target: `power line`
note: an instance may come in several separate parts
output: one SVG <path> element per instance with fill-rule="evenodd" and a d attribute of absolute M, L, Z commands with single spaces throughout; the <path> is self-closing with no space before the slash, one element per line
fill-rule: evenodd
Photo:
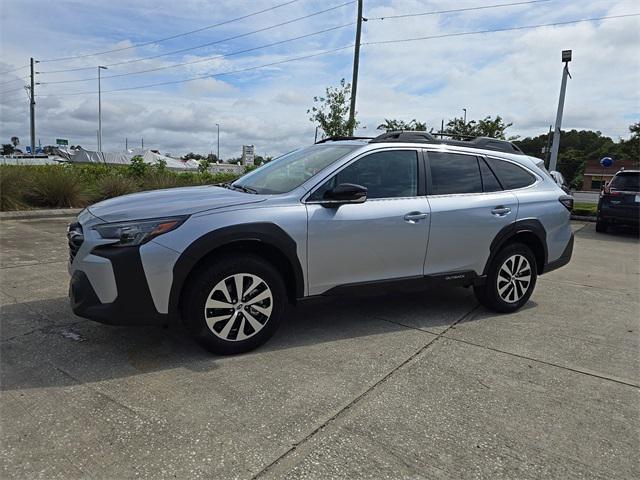
<path fill-rule="evenodd" d="M 214 74 L 208 74 L 190 78 L 179 80 L 162 82 L 131 87 L 127 87 L 103 91 L 101 93 L 108 93 L 132 90 L 190 82 L 202 79 L 211 78 L 239 73 L 278 65 L 282 64 L 321 56 L 351 48 L 355 45 L 351 44 L 346 46 L 297 57 L 285 59 L 283 60 L 246 68 Z M 92 94 L 96 94 L 96 91 L 86 91 L 82 92 L 76 92 L 42 95 L 38 95 L 39 97 L 60 96 L 70 96 Z"/>
<path fill-rule="evenodd" d="M 423 16 L 452 13 L 468 11 L 474 11 L 479 10 L 522 5 L 533 4 L 551 1 L 552 0 L 532 0 L 528 1 L 523 1 L 503 4 L 499 4 L 480 6 L 455 9 L 435 11 L 419 13 L 392 15 L 381 17 L 368 17 L 367 20 L 377 20 L 394 19 L 412 17 Z"/>
<path fill-rule="evenodd" d="M 352 3 L 355 0 L 352 0 L 345 3 L 338 5 L 290 20 L 249 32 L 225 38 L 195 46 L 142 58 L 104 64 L 103 66 L 110 67 L 127 64 L 135 63 L 139 62 L 190 51 L 218 44 L 244 37 L 269 30 L 286 25 L 341 8 Z M 70 72 L 88 70 L 93 70 L 97 66 L 85 67 L 37 72 L 40 74 L 46 74 Z"/>
<path fill-rule="evenodd" d="M 18 78 L 0 83 L 0 86 L 9 84 L 15 82 L 19 81 L 23 81 L 29 78 L 29 76 L 25 76 L 25 77 Z"/>
<path fill-rule="evenodd" d="M 455 33 L 431 36 L 417 37 L 412 38 L 361 43 L 368 46 L 427 40 L 457 36 L 482 34 L 540 28 L 605 20 L 640 16 L 640 13 L 632 13 L 613 16 L 609 16 L 533 25 L 512 27 L 507 28 Z M 333 53 L 354 47 L 354 44 L 349 45 L 308 55 L 286 59 L 279 61 L 216 74 L 209 74 L 178 80 L 115 89 L 104 91 L 103 93 L 117 92 L 183 83 L 189 82 L 202 79 L 211 78 L 239 73 L 282 64 L 305 59 L 312 58 Z M 41 95 L 41 97 L 55 96 L 72 96 L 79 95 L 96 94 L 96 91 L 85 91 L 81 92 L 76 92 L 53 94 Z"/>
<path fill-rule="evenodd" d="M 349 23 L 310 33 L 280 41 L 251 48 L 213 56 L 191 61 L 168 65 L 145 70 L 112 75 L 102 76 L 102 79 L 107 79 L 147 73 L 159 71 L 213 60 L 233 56 L 283 44 L 340 29 L 353 25 L 355 22 Z M 75 83 L 87 81 L 94 81 L 98 77 L 92 77 L 88 78 L 56 81 L 46 82 L 41 82 L 41 85 L 47 85 L 71 83 Z"/>
<path fill-rule="evenodd" d="M 299 0 L 290 0 L 290 1 L 283 3 L 258 11 L 218 23 L 206 26 L 193 30 L 154 40 L 144 42 L 125 47 L 124 47 L 87 54 L 83 54 L 74 56 L 54 58 L 52 59 L 40 60 L 40 63 L 45 63 L 69 60 L 79 58 L 83 58 L 117 52 L 166 41 L 178 38 L 221 26 L 258 15 L 270 11 L 298 2 Z"/>
<path fill-rule="evenodd" d="M 408 42 L 426 40 L 461 36 L 482 34 L 531 29 L 580 23 L 621 18 L 640 16 L 640 13 L 634 13 L 630 14 L 626 14 L 585 19 L 566 21 L 543 24 L 523 26 L 512 27 L 497 29 L 493 29 L 465 32 L 461 32 L 438 35 L 418 37 L 405 39 L 389 40 L 361 43 L 364 45 L 373 45 L 388 44 Z"/>
<path fill-rule="evenodd" d="M 25 66 L 15 68 L 11 70 L 3 71 L 5 72 L 0 72 L 0 75 L 3 75 L 11 73 L 28 68 L 29 68 L 29 65 L 25 65 Z"/>
<path fill-rule="evenodd" d="M 23 90 L 25 87 L 23 86 L 21 87 L 1 92 L 0 91 L 0 95 L 4 95 L 8 93 L 11 93 L 17 91 Z"/>

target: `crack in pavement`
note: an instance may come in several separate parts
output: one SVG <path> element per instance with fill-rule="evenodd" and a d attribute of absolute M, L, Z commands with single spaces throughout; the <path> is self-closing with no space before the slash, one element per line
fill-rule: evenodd
<path fill-rule="evenodd" d="M 351 409 L 378 387 L 384 383 L 401 369 L 409 364 L 442 338 L 444 338 L 445 333 L 462 321 L 473 316 L 480 306 L 476 306 L 456 320 L 443 331 L 439 334 L 431 334 L 436 336 L 428 342 L 374 383 L 363 392 L 352 400 L 333 415 L 322 423 L 302 439 L 293 443 L 286 451 L 251 477 L 254 480 L 259 478 L 270 471 L 277 466 L 294 452 L 321 432 L 329 425 Z M 413 327 L 409 327 L 425 333 L 430 333 L 423 330 Z"/>
<path fill-rule="evenodd" d="M 585 375 L 613 382 L 638 389 L 640 389 L 640 385 L 628 382 L 624 380 L 609 377 L 595 373 L 561 365 L 510 352 L 487 346 L 475 343 L 470 341 L 444 335 L 442 335 L 442 338 L 453 341 L 473 346 L 495 352 L 542 364 Z"/>

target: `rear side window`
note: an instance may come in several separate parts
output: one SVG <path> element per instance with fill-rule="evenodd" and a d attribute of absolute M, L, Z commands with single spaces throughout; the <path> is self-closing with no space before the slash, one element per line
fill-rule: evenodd
<path fill-rule="evenodd" d="M 488 157 L 487 161 L 492 170 L 495 174 L 500 182 L 503 188 L 507 190 L 522 188 L 530 185 L 534 183 L 536 179 L 533 175 L 522 168 L 510 162 L 489 158 Z"/>
<path fill-rule="evenodd" d="M 443 152 L 428 152 L 430 168 L 433 190 L 433 194 L 449 194 L 472 193 L 479 193 L 483 191 L 480 171 L 477 158 L 474 156 Z"/>
<path fill-rule="evenodd" d="M 640 191 L 640 173 L 634 172 L 630 172 L 626 173 L 619 173 L 615 175 L 611 182 L 609 186 L 612 189 L 624 191 L 631 191 L 636 192 Z"/>
<path fill-rule="evenodd" d="M 484 192 L 490 192 L 501 191 L 502 188 L 496 177 L 486 163 L 484 159 L 479 159 L 479 161 Z"/>

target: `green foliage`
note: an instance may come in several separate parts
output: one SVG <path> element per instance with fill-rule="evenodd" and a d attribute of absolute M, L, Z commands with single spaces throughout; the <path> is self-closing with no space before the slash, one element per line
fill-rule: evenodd
<path fill-rule="evenodd" d="M 86 186 L 82 184 L 79 176 L 75 173 L 74 169 L 64 165 L 46 165 L 34 169 L 28 184 L 28 189 L 25 193 L 25 198 L 29 204 L 36 206 L 63 208 L 82 206 L 86 203 L 87 198 L 86 191 Z"/>
<path fill-rule="evenodd" d="M 597 213 L 597 204 L 593 203 L 575 203 L 571 214 L 577 215 L 590 216 L 595 216 Z"/>
<path fill-rule="evenodd" d="M 20 166 L 5 165 L 0 168 L 0 210 L 14 210 L 24 208 L 25 205 L 23 197 L 25 189 L 25 177 Z"/>
<path fill-rule="evenodd" d="M 349 114 L 351 95 L 351 85 L 345 82 L 344 77 L 338 87 L 327 87 L 325 96 L 321 97 L 314 97 L 314 101 L 315 105 L 306 112 L 310 115 L 310 121 L 318 124 L 326 136 L 350 136 L 359 123 L 354 119 L 353 123 L 349 121 Z"/>
<path fill-rule="evenodd" d="M 163 159 L 158 159 L 155 164 L 152 165 L 152 170 L 160 174 L 164 174 L 168 171 L 167 168 L 167 162 Z"/>
<path fill-rule="evenodd" d="M 212 174 L 208 171 L 204 173 L 190 172 L 174 172 L 157 165 L 145 165 L 146 174 L 141 176 L 126 165 L 84 164 L 62 165 L 0 165 L 0 207 L 1 211 L 41 207 L 82 207 L 88 203 L 143 190 L 160 189 L 183 186 L 217 184 L 235 180 L 239 176 L 231 173 Z"/>
<path fill-rule="evenodd" d="M 131 162 L 127 167 L 131 175 L 135 177 L 143 177 L 147 173 L 149 169 L 149 165 L 145 163 L 143 157 L 139 155 L 135 155 L 137 156 L 132 157 Z"/>
<path fill-rule="evenodd" d="M 203 174 L 209 170 L 210 166 L 211 165 L 209 160 L 205 158 L 201 158 L 203 159 L 200 159 L 198 165 L 198 169 L 199 173 Z"/>
<path fill-rule="evenodd" d="M 101 200 L 115 197 L 135 192 L 138 190 L 138 184 L 130 177 L 124 176 L 116 172 L 100 177 L 96 182 L 95 186 L 96 194 L 96 200 Z"/>
<path fill-rule="evenodd" d="M 472 120 L 465 123 L 464 118 L 455 118 L 448 121 L 444 133 L 452 135 L 454 139 L 462 139 L 465 137 L 490 137 L 504 140 L 507 139 L 505 134 L 506 130 L 514 124 L 511 123 L 505 124 L 501 116 L 497 115 L 494 120 L 490 115 L 478 121 Z M 516 140 L 518 137 L 510 137 L 509 140 Z"/>
<path fill-rule="evenodd" d="M 11 144 L 2 144 L 2 150 L 1 154 L 6 155 L 10 155 L 14 153 L 15 151 L 15 147 Z"/>
<path fill-rule="evenodd" d="M 426 122 L 420 122 L 413 118 L 410 122 L 406 122 L 402 120 L 390 119 L 385 119 L 385 122 L 377 127 L 378 130 L 394 131 L 398 131 L 402 130 L 407 131 L 427 131 L 427 126 Z"/>

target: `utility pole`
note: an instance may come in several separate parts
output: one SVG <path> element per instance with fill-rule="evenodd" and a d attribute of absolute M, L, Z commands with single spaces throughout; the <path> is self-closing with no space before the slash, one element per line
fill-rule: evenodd
<path fill-rule="evenodd" d="M 216 124 L 217 128 L 217 161 L 221 160 L 220 159 L 220 125 L 218 124 Z"/>
<path fill-rule="evenodd" d="M 572 60 L 572 50 L 564 50 L 562 53 L 562 62 L 564 62 L 563 74 L 562 79 L 559 100 L 552 145 L 549 166 L 550 171 L 556 170 L 557 166 L 557 160 L 560 142 L 561 128 L 567 81 L 567 77 L 571 78 L 568 67 L 568 63 Z"/>
<path fill-rule="evenodd" d="M 464 120 L 463 120 L 466 127 L 467 110 L 466 108 L 461 109 L 463 110 L 464 114 Z"/>
<path fill-rule="evenodd" d="M 98 119 L 99 123 L 98 134 L 98 151 L 102 153 L 102 137 L 101 116 L 101 69 L 108 69 L 104 66 L 98 66 Z"/>
<path fill-rule="evenodd" d="M 125 151 L 128 151 L 128 138 L 125 138 Z"/>
<path fill-rule="evenodd" d="M 353 135 L 354 131 L 357 88 L 358 78 L 359 62 L 362 24 L 363 20 L 362 12 L 363 8 L 363 0 L 358 0 L 357 22 L 355 46 L 354 51 L 353 72 L 351 88 L 351 97 L 349 119 L 349 131 L 350 135 Z"/>
<path fill-rule="evenodd" d="M 141 148 L 144 149 L 144 140 L 145 139 L 141 138 Z"/>
<path fill-rule="evenodd" d="M 444 119 L 442 119 L 441 122 L 441 128 L 440 133 L 443 134 L 444 132 Z"/>
<path fill-rule="evenodd" d="M 30 59 L 30 133 L 31 153 L 34 157 L 35 155 L 35 94 L 34 64 L 33 56 Z"/>

